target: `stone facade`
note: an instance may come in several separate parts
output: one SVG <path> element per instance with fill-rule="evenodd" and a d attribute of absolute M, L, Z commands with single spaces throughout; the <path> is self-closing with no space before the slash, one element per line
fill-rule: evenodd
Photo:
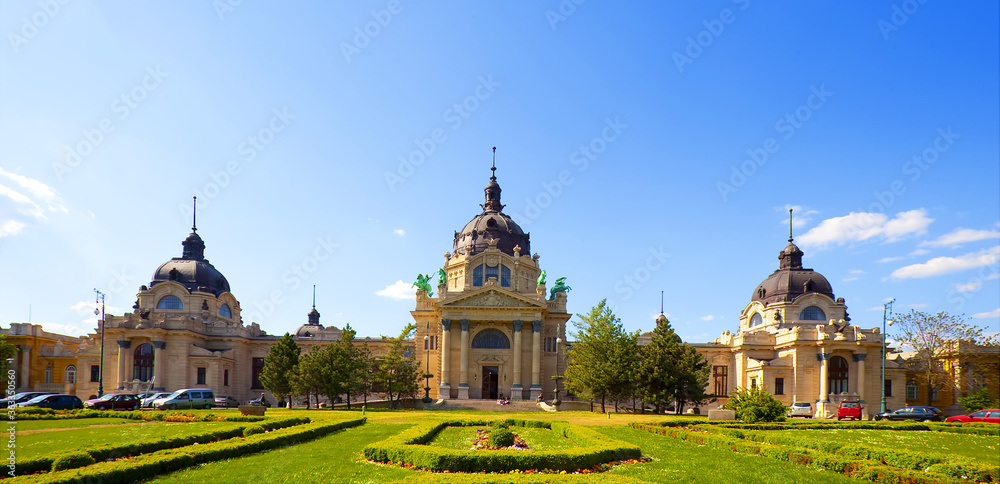
<path fill-rule="evenodd" d="M 16 391 L 41 391 L 59 393 L 75 393 L 80 382 L 86 382 L 90 375 L 77 362 L 77 350 L 81 343 L 80 338 L 47 332 L 40 325 L 28 323 L 12 323 L 8 329 L 0 329 L 0 334 L 5 335 L 6 342 L 15 346 L 17 350 L 10 368 L 14 371 Z"/>

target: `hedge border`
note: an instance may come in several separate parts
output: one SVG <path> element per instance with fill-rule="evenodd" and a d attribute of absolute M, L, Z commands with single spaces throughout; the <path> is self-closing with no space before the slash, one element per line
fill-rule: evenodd
<path fill-rule="evenodd" d="M 66 420 L 93 418 L 116 418 L 129 420 L 152 421 L 163 421 L 171 418 L 186 417 L 193 419 L 190 421 L 208 421 L 203 419 L 209 415 L 215 415 L 208 413 L 198 413 L 179 411 L 159 411 L 137 410 L 126 411 L 82 409 L 58 412 L 52 409 L 29 407 L 28 408 L 15 410 L 14 421 Z M 239 422 L 253 422 L 267 419 L 269 417 L 234 415 L 221 416 L 216 414 L 216 420 Z"/>
<path fill-rule="evenodd" d="M 41 484 L 80 484 L 94 482 L 105 484 L 127 484 L 147 479 L 153 476 L 173 472 L 200 464 L 247 455 L 313 439 L 341 430 L 365 424 L 366 418 L 331 423 L 310 423 L 282 429 L 245 438 L 237 438 L 211 443 L 164 450 L 129 458 L 99 463 L 83 468 L 43 474 L 16 477 L 6 481 L 15 484 L 26 482 Z"/>
<path fill-rule="evenodd" d="M 904 422 L 876 421 L 836 422 L 811 421 L 799 423 L 745 423 L 733 421 L 707 421 L 703 419 L 678 419 L 659 422 L 655 425 L 666 427 L 690 427 L 698 425 L 709 425 L 715 427 L 721 427 L 751 430 L 799 430 L 858 429 L 900 431 L 929 431 L 988 436 L 1000 436 L 1000 425 L 993 424 L 940 422 L 934 423 Z"/>
<path fill-rule="evenodd" d="M 394 436 L 366 446 L 362 451 L 366 459 L 375 462 L 408 465 L 419 470 L 432 471 L 491 473 L 517 471 L 542 470 L 573 472 L 582 469 L 592 469 L 611 462 L 641 459 L 641 449 L 637 446 L 614 439 L 582 426 L 561 422 L 548 422 L 518 419 L 501 419 L 512 427 L 527 427 L 546 428 L 559 433 L 579 444 L 580 448 L 555 451 L 530 451 L 496 450 L 484 451 L 462 450 L 426 445 L 443 429 L 450 426 L 489 426 L 498 420 L 452 420 L 421 423 Z"/>

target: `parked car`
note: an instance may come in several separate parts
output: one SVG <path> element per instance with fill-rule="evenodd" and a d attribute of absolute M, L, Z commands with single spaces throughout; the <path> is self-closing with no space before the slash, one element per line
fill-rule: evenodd
<path fill-rule="evenodd" d="M 17 406 L 22 407 L 40 407 L 60 410 L 75 409 L 83 409 L 83 402 L 77 396 L 66 394 L 48 394 L 44 395 L 40 395 Z"/>
<path fill-rule="evenodd" d="M 110 393 L 99 398 L 91 399 L 84 402 L 85 408 L 93 408 L 97 410 L 134 410 L 140 407 L 141 401 L 137 395 L 125 393 Z"/>
<path fill-rule="evenodd" d="M 167 409 L 172 410 L 194 408 L 201 408 L 210 409 L 214 405 L 215 399 L 213 391 L 209 389 L 180 389 L 167 396 L 153 401 L 152 408 L 159 409 Z"/>
<path fill-rule="evenodd" d="M 861 420 L 862 416 L 862 404 L 858 401 L 843 401 L 839 403 L 837 411 L 837 420 L 840 420 L 844 418 L 849 418 L 853 420 Z"/>
<path fill-rule="evenodd" d="M 972 413 L 968 415 L 959 415 L 946 418 L 946 422 L 960 422 L 964 423 L 971 422 L 977 422 L 1000 423 L 1000 409 L 984 409 Z"/>
<path fill-rule="evenodd" d="M 934 407 L 924 406 L 908 406 L 892 412 L 887 412 L 876 415 L 875 420 L 884 420 L 899 421 L 904 420 L 927 421 L 940 421 L 944 420 L 943 416 L 940 410 Z"/>
<path fill-rule="evenodd" d="M 12 403 L 16 405 L 26 402 L 40 395 L 49 395 L 54 394 L 51 392 L 21 392 L 13 395 L 9 398 L 0 399 L 0 408 L 8 408 Z"/>
<path fill-rule="evenodd" d="M 262 406 L 270 408 L 271 404 L 267 399 L 263 393 L 259 398 L 248 400 L 248 404 L 252 406 Z"/>
<path fill-rule="evenodd" d="M 224 408 L 239 407 L 239 401 L 231 396 L 215 396 L 215 406 L 218 407 L 226 407 Z"/>
<path fill-rule="evenodd" d="M 141 399 L 141 406 L 145 408 L 151 408 L 153 403 L 157 399 L 162 398 L 171 395 L 171 392 L 158 392 L 160 393 L 155 393 L 151 395 Z"/>
<path fill-rule="evenodd" d="M 812 407 L 810 402 L 793 402 L 791 406 L 787 409 L 787 417 L 795 417 L 799 416 L 808 418 L 812 418 L 813 414 Z"/>

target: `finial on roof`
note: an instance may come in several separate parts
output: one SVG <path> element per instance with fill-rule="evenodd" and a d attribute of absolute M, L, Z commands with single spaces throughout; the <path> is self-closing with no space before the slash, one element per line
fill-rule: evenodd
<path fill-rule="evenodd" d="M 792 215 L 793 209 L 789 207 L 789 237 L 788 242 L 791 243 L 793 242 L 792 227 Z"/>
<path fill-rule="evenodd" d="M 493 160 L 491 170 L 492 172 L 491 176 L 491 180 L 495 181 L 496 180 L 495 173 L 496 168 L 495 165 L 495 156 L 496 148 L 495 146 L 492 148 L 493 152 Z"/>
<path fill-rule="evenodd" d="M 663 304 L 664 298 L 664 291 L 661 290 L 661 315 L 664 314 L 664 302 Z"/>
<path fill-rule="evenodd" d="M 192 231 L 196 233 L 196 216 L 197 202 L 197 198 L 195 195 L 193 198 L 193 222 Z"/>
<path fill-rule="evenodd" d="M 313 298 L 312 305 L 313 309 L 315 309 L 316 295 L 316 286 L 314 283 L 313 288 Z"/>

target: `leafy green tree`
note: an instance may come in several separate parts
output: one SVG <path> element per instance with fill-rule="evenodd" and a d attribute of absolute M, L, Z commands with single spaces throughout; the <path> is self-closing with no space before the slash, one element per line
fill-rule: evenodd
<path fill-rule="evenodd" d="M 983 387 L 975 392 L 965 397 L 958 398 L 958 402 L 963 406 L 966 412 L 970 413 L 987 408 L 1000 408 L 1000 401 L 993 399 L 990 394 L 988 388 Z"/>
<path fill-rule="evenodd" d="M 609 398 L 616 401 L 622 397 L 628 395 L 634 382 L 632 368 L 635 363 L 638 351 L 636 341 L 639 333 L 626 333 L 621 322 L 606 305 L 606 300 L 602 300 L 586 315 L 577 314 L 579 320 L 574 322 L 578 330 L 573 336 L 576 341 L 568 352 L 569 363 L 565 371 L 567 389 L 587 400 L 601 402 L 602 413 L 606 411 L 605 407 Z"/>
<path fill-rule="evenodd" d="M 734 410 L 735 417 L 745 423 L 768 422 L 780 422 L 785 420 L 786 407 L 763 388 L 737 388 L 723 408 Z"/>
<path fill-rule="evenodd" d="M 418 388 L 418 378 L 421 373 L 415 362 L 415 352 L 406 345 L 406 341 L 415 331 L 415 324 L 410 323 L 403 330 L 399 336 L 389 339 L 389 352 L 379 360 L 376 381 L 385 393 L 393 408 L 398 408 L 400 401 L 405 397 L 415 398 Z"/>
<path fill-rule="evenodd" d="M 10 361 L 7 360 L 15 357 L 17 350 L 15 346 L 6 341 L 6 335 L 0 334 L 0 370 L 4 376 L 10 368 Z"/>
<path fill-rule="evenodd" d="M 951 374 L 943 370 L 943 359 L 948 358 L 958 358 L 956 352 L 961 351 L 962 341 L 983 346 L 993 346 L 997 344 L 996 335 L 983 335 L 984 328 L 967 324 L 964 315 L 952 315 L 943 311 L 934 315 L 914 310 L 908 313 L 894 318 L 892 335 L 899 345 L 916 351 L 916 356 L 910 361 L 911 369 L 918 373 L 922 374 L 922 378 L 927 386 L 927 405 L 932 405 L 933 392 L 928 390 L 936 386 L 943 387 L 953 385 Z"/>
<path fill-rule="evenodd" d="M 300 380 L 305 388 L 310 389 L 314 394 L 325 396 L 332 404 L 343 392 L 343 385 L 337 373 L 337 348 L 333 344 L 322 347 L 314 346 L 311 351 L 302 357 L 299 364 Z"/>
<path fill-rule="evenodd" d="M 268 390 L 272 392 L 279 401 L 283 401 L 287 396 L 289 408 L 291 407 L 291 399 L 294 388 L 293 384 L 296 380 L 296 373 L 301 350 L 287 331 L 284 336 L 280 337 L 272 347 L 264 361 L 264 365 L 259 378 L 262 385 Z"/>
<path fill-rule="evenodd" d="M 356 333 L 348 323 L 343 330 L 339 341 L 336 345 L 336 353 L 335 357 L 337 361 L 336 373 L 343 386 L 343 392 L 347 397 L 347 409 L 351 408 L 352 395 L 356 395 L 362 379 L 366 370 L 362 357 L 362 350 L 354 345 L 353 341 L 355 337 Z"/>
<path fill-rule="evenodd" d="M 377 374 L 378 367 L 378 363 L 373 356 L 366 340 L 359 348 L 358 357 L 357 361 L 359 366 L 359 377 L 356 383 L 355 392 L 361 395 L 362 399 L 363 405 L 367 405 L 367 397 L 373 391 L 373 387 L 376 379 L 372 376 Z"/>
<path fill-rule="evenodd" d="M 640 361 L 637 372 L 638 387 L 643 399 L 654 406 L 657 413 L 666 408 L 672 406 L 677 414 L 682 413 L 685 405 L 690 404 L 699 405 L 711 400 L 711 396 L 704 391 L 708 383 L 709 373 L 708 364 L 695 348 L 685 344 L 675 332 L 667 318 L 662 316 L 658 319 L 649 344 L 640 348 Z"/>

